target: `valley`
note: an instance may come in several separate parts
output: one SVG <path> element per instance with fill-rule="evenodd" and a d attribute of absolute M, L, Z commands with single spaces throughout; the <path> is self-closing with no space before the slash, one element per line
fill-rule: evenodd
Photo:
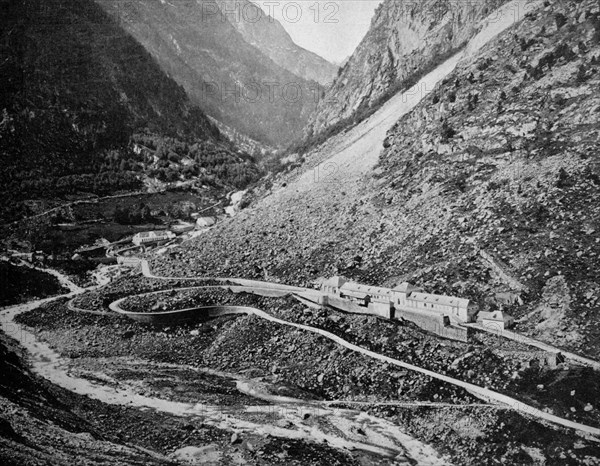
<path fill-rule="evenodd" d="M 71 102 L 65 153 L 84 145 L 102 174 L 131 172 L 135 187 L 70 191 L 73 183 L 63 182 L 66 191 L 45 197 L 16 192 L 20 207 L 4 215 L 2 275 L 8 286 L 3 289 L 0 328 L 0 461 L 7 464 L 58 464 L 452 465 L 600 465 L 600 323 L 597 260 L 600 253 L 599 166 L 600 9 L 595 1 L 486 1 L 471 7 L 444 1 L 431 17 L 432 1 L 405 11 L 389 0 L 382 2 L 361 45 L 340 71 L 292 43 L 281 23 L 239 24 L 198 17 L 207 5 L 217 15 L 238 2 L 114 2 L 98 0 L 93 19 L 57 0 L 56 7 L 78 19 L 61 40 L 107 28 L 128 44 L 167 93 L 123 84 L 120 69 L 102 84 L 107 92 L 128 94 L 118 104 L 129 125 L 122 139 L 104 138 L 105 116 L 81 132 L 77 104 Z M 252 69 L 259 76 L 299 77 L 327 86 L 329 98 L 310 110 L 301 102 L 295 108 L 231 107 L 198 99 L 196 76 L 220 80 L 235 62 L 238 81 Z M 15 172 L 34 179 L 17 157 L 29 143 L 43 161 L 53 159 L 29 139 L 18 148 L 5 140 L 0 139 Z M 10 97 L 15 132 L 32 131 L 31 101 Z M 103 52 L 81 62 L 91 70 L 115 59 L 126 70 L 121 57 Z M 61 105 L 73 98 L 74 81 L 58 89 Z M 298 145 L 280 150 L 292 133 Z M 10 66 L 30 63 L 15 53 Z M 79 173 L 80 157 L 64 173 Z M 48 72 L 61 67 L 46 63 Z"/>

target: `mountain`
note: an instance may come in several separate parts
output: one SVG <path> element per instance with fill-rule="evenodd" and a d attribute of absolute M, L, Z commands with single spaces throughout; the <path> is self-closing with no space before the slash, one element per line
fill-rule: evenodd
<path fill-rule="evenodd" d="M 333 81 L 339 68 L 318 55 L 299 46 L 295 43 L 283 27 L 280 22 L 270 16 L 255 4 L 247 0 L 217 0 L 223 13 L 240 33 L 246 42 L 256 47 L 278 65 L 297 76 L 309 81 L 315 81 L 324 86 L 330 85 Z"/>
<path fill-rule="evenodd" d="M 0 217 L 17 217 L 27 213 L 24 201 L 31 199 L 48 199 L 81 193 L 110 194 L 116 191 L 142 188 L 142 177 L 151 175 L 152 163 L 142 154 L 133 152 L 134 139 L 150 144 L 156 151 L 161 144 L 166 159 L 169 150 L 179 153 L 172 156 L 177 160 L 186 154 L 201 159 L 212 153 L 244 163 L 231 148 L 205 114 L 190 102 L 184 90 L 164 73 L 148 52 L 91 0 L 51 0 L 43 3 L 25 0 L 2 0 L 1 4 L 0 79 L 0 156 L 3 168 L 0 178 L 4 202 Z"/>
<path fill-rule="evenodd" d="M 335 124 L 353 119 L 359 121 L 388 98 L 402 88 L 411 86 L 416 79 L 464 46 L 466 42 L 478 32 L 479 21 L 507 0 L 486 0 L 479 2 L 456 2 L 449 0 L 428 0 L 421 2 L 401 2 L 394 0 L 386 0 L 376 9 L 370 29 L 353 54 L 341 69 L 336 80 L 319 102 L 317 110 L 311 117 L 307 130 L 309 136 L 318 134 Z"/>
<path fill-rule="evenodd" d="M 156 259 L 154 266 L 168 276 L 184 267 L 212 276 L 270 277 L 287 283 L 309 284 L 315 279 L 339 274 L 373 285 L 393 285 L 407 279 L 427 290 L 471 298 L 484 310 L 503 308 L 523 321 L 516 330 L 582 354 L 597 354 L 599 349 L 600 313 L 600 278 L 596 264 L 600 255 L 600 168 L 598 161 L 600 110 L 600 12 L 595 1 L 574 4 L 564 1 L 537 3 L 519 20 L 487 21 L 487 29 L 473 39 L 464 51 L 422 78 L 417 87 L 394 97 L 370 118 L 306 156 L 303 166 L 272 181 L 245 202 L 251 205 L 237 217 L 182 249 L 174 259 Z M 509 28 L 496 36 L 496 24 Z M 416 93 L 426 83 L 430 93 Z M 516 3 L 506 5 L 505 14 Z"/>
<path fill-rule="evenodd" d="M 109 0 L 96 0 L 104 9 L 119 20 L 124 28 L 132 34 L 150 53 L 157 61 L 165 72 L 184 88 L 193 103 L 199 105 L 210 116 L 256 140 L 273 145 L 283 145 L 300 134 L 316 104 L 318 84 L 299 77 L 278 65 L 256 47 L 248 43 L 237 29 L 221 11 L 218 4 L 213 0 L 171 2 L 150 0 L 136 0 L 125 2 Z"/>

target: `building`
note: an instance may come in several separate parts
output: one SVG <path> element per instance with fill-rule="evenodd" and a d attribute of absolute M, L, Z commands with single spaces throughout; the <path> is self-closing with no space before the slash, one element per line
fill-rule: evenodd
<path fill-rule="evenodd" d="M 496 311 L 492 312 L 480 312 L 477 316 L 477 321 L 481 323 L 483 327 L 489 328 L 495 330 L 505 330 L 511 328 L 515 322 L 513 317 L 506 313 L 501 311 Z"/>
<path fill-rule="evenodd" d="M 362 307 L 366 308 L 374 314 L 391 319 L 398 318 L 404 314 L 430 316 L 435 316 L 435 322 L 441 326 L 449 327 L 452 322 L 474 322 L 478 311 L 477 305 L 464 298 L 424 293 L 420 288 L 405 282 L 392 289 L 360 284 L 353 282 L 349 282 L 340 277 L 333 277 L 321 283 L 321 291 L 325 294 L 352 301 Z M 509 318 L 506 325 L 511 325 Z"/>
<path fill-rule="evenodd" d="M 340 288 L 346 283 L 346 279 L 338 276 L 334 276 L 334 277 L 327 279 L 322 283 L 320 288 L 322 292 L 328 294 L 339 295 Z"/>
<path fill-rule="evenodd" d="M 463 322 L 474 322 L 478 310 L 477 306 L 473 304 L 467 299 L 441 295 L 423 293 L 419 292 L 413 292 L 407 296 L 406 300 L 408 307 L 449 315 L 451 319 Z"/>
<path fill-rule="evenodd" d="M 183 222 L 181 222 L 170 226 L 171 231 L 172 231 L 177 234 L 180 234 L 192 231 L 195 229 L 195 225 L 191 223 Z"/>
<path fill-rule="evenodd" d="M 212 217 L 199 217 L 196 221 L 196 226 L 200 228 L 206 228 L 214 226 L 216 223 L 216 219 Z"/>
<path fill-rule="evenodd" d="M 392 293 L 391 293 L 393 305 L 399 307 L 399 308 L 408 306 L 407 299 L 410 294 L 414 292 L 422 292 L 422 289 L 411 284 L 407 282 L 405 282 L 392 289 Z"/>
<path fill-rule="evenodd" d="M 134 245 L 139 246 L 145 245 L 156 244 L 169 241 L 175 238 L 177 236 L 173 233 L 165 230 L 166 231 L 153 231 L 137 233 L 138 234 L 134 235 L 132 241 Z"/>
<path fill-rule="evenodd" d="M 352 282 L 347 282 L 339 289 L 339 296 L 342 298 L 348 298 L 355 301 L 358 301 L 366 306 L 372 302 L 374 303 L 391 304 L 391 289 L 387 288 L 383 288 L 360 284 Z"/>

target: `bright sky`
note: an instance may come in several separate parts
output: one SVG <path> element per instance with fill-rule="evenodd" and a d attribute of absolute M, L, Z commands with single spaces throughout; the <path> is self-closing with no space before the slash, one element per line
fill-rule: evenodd
<path fill-rule="evenodd" d="M 353 52 L 368 30 L 375 9 L 383 0 L 256 0 L 252 0 L 266 12 L 279 21 L 297 44 L 333 62 L 340 63 Z"/>

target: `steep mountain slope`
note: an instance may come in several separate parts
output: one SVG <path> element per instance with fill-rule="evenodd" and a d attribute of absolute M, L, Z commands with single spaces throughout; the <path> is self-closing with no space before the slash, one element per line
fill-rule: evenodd
<path fill-rule="evenodd" d="M 484 309 L 504 307 L 517 317 L 526 317 L 519 330 L 586 354 L 598 354 L 600 317 L 597 262 L 600 251 L 600 231 L 598 151 L 599 87 L 600 24 L 597 2 L 587 1 L 574 6 L 570 2 L 554 1 L 529 12 L 523 20 L 489 42 L 496 25 L 474 38 L 456 69 L 439 84 L 435 83 L 456 65 L 455 57 L 404 95 L 398 95 L 369 120 L 332 140 L 308 159 L 307 167 L 275 182 L 267 195 L 239 216 L 181 252 L 174 261 L 156 261 L 167 272 L 182 266 L 213 275 L 273 276 L 289 283 L 306 283 L 318 277 L 342 274 L 372 284 L 391 285 L 407 278 L 430 290 L 472 298 Z M 379 167 L 373 170 L 387 129 L 398 117 L 402 117 L 388 136 Z M 425 84 L 431 90 L 413 111 L 405 112 L 421 98 L 417 91 Z M 505 304 L 507 292 L 525 305 Z"/>
<path fill-rule="evenodd" d="M 255 4 L 247 0 L 217 0 L 222 12 L 248 43 L 256 47 L 281 67 L 302 78 L 309 81 L 315 81 L 324 86 L 331 84 L 336 75 L 338 67 L 319 56 L 297 45 L 279 22 L 264 12 Z"/>
<path fill-rule="evenodd" d="M 137 0 L 126 2 L 107 0 L 96 0 L 105 10 L 119 19 L 123 27 L 128 31 L 152 54 L 163 69 L 186 90 L 191 100 L 212 117 L 256 140 L 274 144 L 285 144 L 300 133 L 314 107 L 317 84 L 308 82 L 277 65 L 257 48 L 249 44 L 223 14 L 214 0 L 168 2 L 151 0 Z"/>
<path fill-rule="evenodd" d="M 120 189 L 139 188 L 144 157 L 132 151 L 130 144 L 134 135 L 144 134 L 142 139 L 157 141 L 168 140 L 168 147 L 200 143 L 199 153 L 223 152 L 235 157 L 217 129 L 197 107 L 192 106 L 183 89 L 167 77 L 143 47 L 117 25 L 100 7 L 90 0 L 34 2 L 23 0 L 1 1 L 0 80 L 0 156 L 3 169 L 0 178 L 5 203 L 0 216 L 17 216 L 23 214 L 19 201 L 32 198 L 49 198 L 81 192 L 107 194 Z"/>
<path fill-rule="evenodd" d="M 487 0 L 479 2 L 456 2 L 448 0 L 428 0 L 421 2 L 401 2 L 394 0 L 386 0 L 376 11 L 369 31 L 347 63 L 342 68 L 337 79 L 321 101 L 308 126 L 308 135 L 317 134 L 342 120 L 354 118 L 362 119 L 361 115 L 368 113 L 369 109 L 394 94 L 400 89 L 414 84 L 414 76 L 421 76 L 462 47 L 478 31 L 479 21 L 507 0 Z M 524 14 L 517 10 L 506 12 L 511 15 Z"/>

